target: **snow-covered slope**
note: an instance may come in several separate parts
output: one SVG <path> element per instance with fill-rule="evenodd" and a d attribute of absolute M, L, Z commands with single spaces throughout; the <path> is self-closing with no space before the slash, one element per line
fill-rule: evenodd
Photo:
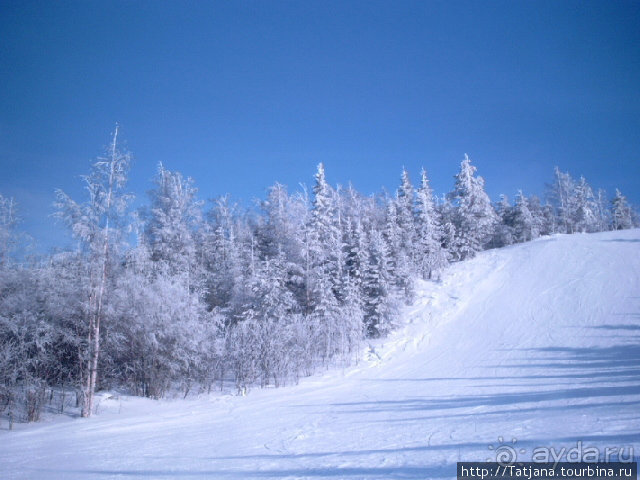
<path fill-rule="evenodd" d="M 155 402 L 136 398 L 103 399 L 98 416 L 22 427 L 18 432 L 0 431 L 0 470 L 4 479 L 208 478 L 235 479 L 268 478 L 455 478 L 455 462 L 493 459 L 501 438 L 516 450 L 519 459 L 529 459 L 534 448 L 611 447 L 634 447 L 636 457 L 640 452 L 640 230 L 587 235 L 556 236 L 497 251 L 485 252 L 474 260 L 451 267 L 440 282 L 420 284 L 416 304 L 407 311 L 406 324 L 353 368 L 308 379 L 296 387 L 252 391 L 248 397 L 221 396 L 191 400 Z"/>

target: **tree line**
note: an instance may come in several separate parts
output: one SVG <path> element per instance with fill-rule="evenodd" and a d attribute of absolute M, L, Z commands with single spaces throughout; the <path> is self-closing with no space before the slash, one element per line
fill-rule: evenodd
<path fill-rule="evenodd" d="M 601 189 L 595 193 L 582 176 L 578 181 L 556 168 L 546 201 L 518 192 L 512 205 L 504 194 L 494 205 L 484 190 L 484 181 L 465 154 L 451 192 L 436 198 L 423 169 L 416 187 L 404 168 L 396 194 L 363 195 L 351 186 L 334 188 L 327 182 L 323 164 L 318 165 L 313 189 L 291 193 L 279 182 L 269 188 L 258 209 L 241 209 L 226 195 L 213 200 L 209 209 L 199 198 L 193 180 L 159 165 L 146 206 L 133 212 L 126 184 L 131 156 L 119 148 L 117 128 L 108 148 L 83 179 L 88 195 L 81 201 L 56 191 L 56 214 L 78 242 L 75 249 L 18 260 L 12 254 L 25 240 L 19 231 L 15 201 L 0 195 L 0 412 L 11 421 L 37 421 L 45 404 L 53 404 L 61 411 L 74 402 L 84 417 L 93 414 L 95 391 L 118 387 L 136 395 L 160 398 L 171 392 L 208 391 L 230 383 L 243 395 L 252 386 L 280 386 L 311 374 L 318 368 L 352 363 L 363 350 L 363 340 L 386 335 L 396 324 L 400 307 L 412 301 L 415 279 L 434 279 L 448 263 L 464 260 L 485 249 L 529 241 L 543 235 L 631 228 L 638 225 L 638 217 L 618 189 L 611 201 Z"/>

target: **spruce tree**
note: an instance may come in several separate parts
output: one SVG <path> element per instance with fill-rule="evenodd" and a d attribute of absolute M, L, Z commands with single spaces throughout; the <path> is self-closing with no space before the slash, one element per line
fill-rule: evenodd
<path fill-rule="evenodd" d="M 470 258 L 485 248 L 491 238 L 495 224 L 498 220 L 488 197 L 484 190 L 484 182 L 483 178 L 475 175 L 476 169 L 466 154 L 461 164 L 460 171 L 455 177 L 455 187 L 449 196 L 456 206 L 454 218 L 456 241 L 456 248 L 459 253 L 460 259 Z"/>

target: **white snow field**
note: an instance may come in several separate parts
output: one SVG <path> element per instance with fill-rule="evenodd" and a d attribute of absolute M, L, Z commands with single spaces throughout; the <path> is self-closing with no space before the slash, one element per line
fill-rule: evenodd
<path fill-rule="evenodd" d="M 622 447 L 640 454 L 640 230 L 584 235 L 559 235 L 479 255 L 476 259 L 452 266 L 438 283 L 420 283 L 415 305 L 407 310 L 404 325 L 355 367 L 305 379 L 297 386 L 252 391 L 245 397 L 226 395 L 184 400 L 154 401 L 132 397 L 103 398 L 97 415 L 89 419 L 57 417 L 41 424 L 21 425 L 10 433 L 5 422 L 0 433 L 0 479 L 255 479 L 277 478 L 344 479 L 413 479 L 456 478 L 456 461 L 483 461 L 494 457 L 501 438 L 517 451 L 519 460 L 529 460 L 535 447 L 561 448 Z"/>

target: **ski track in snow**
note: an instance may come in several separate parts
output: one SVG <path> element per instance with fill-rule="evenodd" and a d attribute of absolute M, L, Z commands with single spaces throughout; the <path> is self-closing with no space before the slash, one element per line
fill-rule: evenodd
<path fill-rule="evenodd" d="M 640 452 L 640 229 L 589 235 L 558 235 L 479 255 L 476 259 L 449 267 L 439 282 L 419 283 L 415 304 L 406 309 L 405 324 L 388 338 L 375 344 L 376 353 L 350 369 L 330 371 L 304 380 L 298 386 L 251 391 L 247 397 L 215 396 L 184 400 L 154 401 L 133 397 L 101 398 L 100 414 L 87 420 L 59 416 L 41 424 L 21 425 L 9 433 L 5 421 L 0 427 L 0 477 L 6 479 L 254 479 L 277 478 L 342 479 L 409 479 L 454 478 L 456 461 L 485 461 L 493 455 L 501 437 L 519 451 L 518 460 L 529 460 L 534 447 L 572 448 L 581 440 L 585 447 L 633 447 L 637 457 Z"/>

